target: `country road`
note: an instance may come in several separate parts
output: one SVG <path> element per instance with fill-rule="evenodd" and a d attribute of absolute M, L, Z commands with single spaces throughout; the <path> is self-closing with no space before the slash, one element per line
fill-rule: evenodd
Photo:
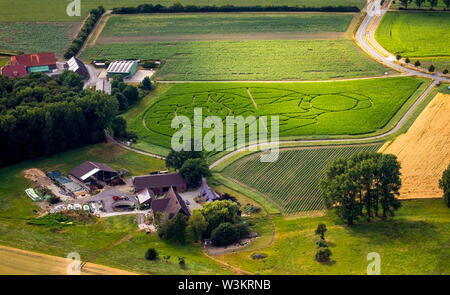
<path fill-rule="evenodd" d="M 360 138 L 336 139 L 300 140 L 296 141 L 282 141 L 269 142 L 251 145 L 234 151 L 220 158 L 210 165 L 211 169 L 228 158 L 238 153 L 251 148 L 275 145 L 283 143 L 316 143 L 320 144 L 325 143 L 344 143 L 353 142 L 357 143 L 369 140 L 381 139 L 394 133 L 400 129 L 407 120 L 410 115 L 430 92 L 433 88 L 441 82 L 450 83 L 450 79 L 439 73 L 435 73 L 431 74 L 419 69 L 416 69 L 410 65 L 407 67 L 403 64 L 397 61 L 394 55 L 385 50 L 375 39 L 375 32 L 386 12 L 387 12 L 393 0 L 386 0 L 381 9 L 377 10 L 380 5 L 381 0 L 374 0 L 368 4 L 366 9 L 367 14 L 357 31 L 355 35 L 355 42 L 372 58 L 378 62 L 399 72 L 399 74 L 395 75 L 372 77 L 354 78 L 338 80 L 312 81 L 158 81 L 158 83 L 210 83 L 214 82 L 221 83 L 241 83 L 245 82 L 260 83 L 299 83 L 347 81 L 369 79 L 383 78 L 397 76 L 418 76 L 430 79 L 433 81 L 425 90 L 392 129 L 382 134 Z M 109 135 L 107 135 L 113 142 L 128 150 L 153 157 L 162 158 L 161 156 L 141 151 L 125 145 L 117 141 Z"/>

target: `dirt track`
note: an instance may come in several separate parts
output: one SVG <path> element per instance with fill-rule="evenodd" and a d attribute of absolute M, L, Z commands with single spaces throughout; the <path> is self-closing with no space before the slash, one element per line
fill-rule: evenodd
<path fill-rule="evenodd" d="M 402 167 L 402 187 L 400 191 L 400 199 L 442 197 L 442 192 L 438 186 L 438 181 L 447 167 L 450 163 L 450 95 L 438 94 L 415 121 L 406 134 L 402 134 L 397 138 L 387 147 L 382 147 L 380 151 L 397 155 Z"/>
<path fill-rule="evenodd" d="M 69 260 L 65 258 L 32 252 L 4 246 L 0 246 L 0 275 L 67 275 L 67 267 L 70 262 Z M 137 275 L 134 273 L 101 265 L 86 263 L 82 269 L 81 274 L 86 275 Z"/>

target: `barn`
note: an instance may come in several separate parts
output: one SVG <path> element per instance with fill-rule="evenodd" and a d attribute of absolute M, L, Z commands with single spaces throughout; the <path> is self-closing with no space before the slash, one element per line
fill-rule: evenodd
<path fill-rule="evenodd" d="M 107 165 L 106 164 L 89 161 L 87 161 L 76 167 L 70 171 L 70 175 L 85 184 L 91 184 L 91 177 L 95 177 L 98 180 L 108 182 L 118 177 L 118 172 Z"/>
<path fill-rule="evenodd" d="M 126 60 L 124 61 L 115 61 L 110 63 L 107 69 L 107 73 L 108 77 L 112 77 L 115 75 L 122 75 L 124 78 L 131 77 L 137 72 L 138 68 L 138 62 L 133 60 Z"/>
<path fill-rule="evenodd" d="M 149 189 L 153 191 L 156 195 L 162 194 L 168 191 L 172 187 L 178 192 L 184 192 L 187 188 L 187 184 L 184 178 L 178 173 L 171 173 L 169 174 L 159 174 L 144 176 L 138 176 L 133 178 L 133 183 L 135 192 L 139 192 L 145 189 Z"/>
<path fill-rule="evenodd" d="M 37 72 L 49 72 L 54 69 L 56 69 L 56 61 L 54 52 L 43 52 L 41 53 L 25 54 L 13 56 L 11 58 L 11 65 L 24 65 L 26 68 L 28 73 Z"/>
<path fill-rule="evenodd" d="M 27 70 L 26 66 L 19 64 L 15 64 L 17 65 L 4 65 L 6 66 L 2 67 L 1 72 L 2 76 L 6 76 L 10 78 L 18 78 L 23 77 L 27 75 Z"/>
<path fill-rule="evenodd" d="M 85 78 L 89 78 L 89 73 L 84 63 L 75 57 L 71 57 L 64 66 L 64 68 L 68 70 L 79 74 Z"/>

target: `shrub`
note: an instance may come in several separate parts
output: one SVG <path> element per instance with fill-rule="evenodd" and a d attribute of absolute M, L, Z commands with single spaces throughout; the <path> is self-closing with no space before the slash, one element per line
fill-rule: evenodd
<path fill-rule="evenodd" d="M 321 262 L 329 262 L 332 254 L 330 250 L 326 247 L 319 247 L 315 256 L 316 261 Z"/>
<path fill-rule="evenodd" d="M 250 235 L 250 231 L 249 227 L 247 223 L 239 223 L 234 225 L 235 228 L 239 234 L 239 238 L 246 238 Z"/>
<path fill-rule="evenodd" d="M 145 255 L 145 259 L 148 260 L 156 260 L 158 257 L 158 253 L 156 249 L 154 248 L 150 248 L 146 251 Z"/>
<path fill-rule="evenodd" d="M 397 60 L 399 60 L 403 57 L 401 55 L 397 54 L 396 57 Z"/>
<path fill-rule="evenodd" d="M 256 260 L 263 259 L 267 257 L 267 254 L 263 253 L 254 253 L 251 255 L 252 259 Z"/>
<path fill-rule="evenodd" d="M 434 72 L 435 71 L 435 67 L 432 65 L 430 65 L 429 69 L 428 67 L 429 72 Z"/>
<path fill-rule="evenodd" d="M 237 229 L 233 226 L 233 224 L 227 222 L 221 224 L 216 228 L 212 231 L 211 238 L 213 245 L 218 246 L 222 246 L 229 245 L 235 242 L 239 239 L 239 233 Z"/>
<path fill-rule="evenodd" d="M 328 248 L 328 246 L 325 240 L 321 238 L 317 240 L 316 244 L 318 248 Z"/>
<path fill-rule="evenodd" d="M 319 223 L 317 229 L 315 230 L 315 234 L 319 235 L 321 238 L 322 239 L 326 238 L 324 237 L 325 233 L 327 230 L 327 228 L 325 224 L 323 223 Z"/>
<path fill-rule="evenodd" d="M 448 74 L 448 69 L 444 69 L 443 74 Z"/>
<path fill-rule="evenodd" d="M 421 65 L 420 61 L 416 61 L 414 65 L 417 67 Z"/>
<path fill-rule="evenodd" d="M 183 257 L 178 257 L 179 265 L 181 268 L 185 268 L 185 258 Z"/>
<path fill-rule="evenodd" d="M 405 63 L 410 63 L 410 59 L 408 57 L 405 59 Z"/>

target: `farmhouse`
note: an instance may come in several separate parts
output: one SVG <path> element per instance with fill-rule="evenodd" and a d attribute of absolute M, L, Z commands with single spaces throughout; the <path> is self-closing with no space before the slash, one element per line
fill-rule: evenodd
<path fill-rule="evenodd" d="M 75 57 L 73 57 L 68 60 L 68 61 L 64 66 L 64 68 L 68 70 L 79 74 L 85 78 L 89 78 L 89 73 L 84 63 Z"/>
<path fill-rule="evenodd" d="M 150 189 L 156 194 L 161 194 L 168 191 L 172 186 L 177 192 L 181 192 L 187 189 L 187 184 L 184 178 L 178 173 L 172 173 L 168 174 L 160 174 L 144 176 L 138 176 L 133 178 L 133 184 L 136 193 L 144 189 Z"/>
<path fill-rule="evenodd" d="M 27 75 L 27 70 L 26 66 L 19 64 L 15 64 L 17 65 L 6 65 L 1 69 L 1 73 L 3 76 L 7 76 L 9 78 L 18 78 L 23 77 Z"/>
<path fill-rule="evenodd" d="M 159 212 L 167 213 L 169 218 L 173 217 L 179 213 L 183 214 L 190 217 L 190 212 L 184 201 L 178 193 L 171 186 L 163 198 L 154 200 L 152 201 L 151 206 L 154 218 L 156 217 L 156 213 Z"/>
<path fill-rule="evenodd" d="M 115 75 L 121 75 L 125 78 L 127 77 L 131 77 L 137 72 L 138 68 L 138 62 L 136 61 L 131 60 L 128 60 L 124 61 L 115 61 L 109 64 L 108 68 L 107 69 L 107 73 L 108 77 L 112 77 Z"/>
<path fill-rule="evenodd" d="M 11 65 L 24 65 L 26 68 L 28 73 L 35 72 L 49 72 L 54 69 L 56 69 L 56 61 L 54 52 L 45 52 L 41 53 L 25 54 L 13 56 L 11 58 Z"/>
<path fill-rule="evenodd" d="M 106 164 L 88 161 L 87 161 L 70 171 L 70 175 L 85 184 L 89 184 L 92 182 L 91 177 L 95 177 L 97 179 L 103 181 L 108 182 L 118 177 L 118 172 L 107 165 Z"/>

